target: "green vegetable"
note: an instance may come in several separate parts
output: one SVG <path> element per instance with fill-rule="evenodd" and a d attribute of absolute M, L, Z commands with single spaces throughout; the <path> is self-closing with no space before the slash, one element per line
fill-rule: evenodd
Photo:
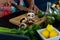
<path fill-rule="evenodd" d="M 60 23 L 60 14 L 56 16 L 57 21 L 59 21 Z"/>
<path fill-rule="evenodd" d="M 36 36 L 36 30 L 38 30 L 42 28 L 42 26 L 35 24 L 33 24 L 30 28 L 28 25 L 26 29 L 19 29 L 18 32 L 20 35 L 25 35 L 29 36 L 31 40 L 38 40 L 37 36 L 36 38 L 37 34 Z"/>
<path fill-rule="evenodd" d="M 52 12 L 52 16 L 55 17 L 57 16 L 57 13 L 54 13 L 53 9 Z"/>
<path fill-rule="evenodd" d="M 42 26 L 37 24 L 35 24 L 31 25 L 34 27 L 31 28 L 35 31 L 38 30 L 42 28 Z"/>
<path fill-rule="evenodd" d="M 42 26 L 35 24 L 31 25 L 33 26 L 27 26 L 27 28 L 25 29 L 20 29 L 22 28 L 16 29 L 12 29 L 1 27 L 0 28 L 0 32 L 12 34 L 23 35 L 29 36 L 31 40 L 38 40 L 37 33 L 36 35 L 36 30 L 43 28 L 42 27 Z"/>
<path fill-rule="evenodd" d="M 38 17 L 40 18 L 44 16 L 42 12 L 40 10 L 38 13 Z"/>
<path fill-rule="evenodd" d="M 55 22 L 55 18 L 51 16 L 47 16 L 46 19 L 45 23 L 46 25 L 49 24 L 53 24 Z"/>
<path fill-rule="evenodd" d="M 12 34 L 16 33 L 15 30 L 16 29 L 11 29 L 3 27 L 0 27 L 0 32 L 5 33 L 12 33 Z"/>

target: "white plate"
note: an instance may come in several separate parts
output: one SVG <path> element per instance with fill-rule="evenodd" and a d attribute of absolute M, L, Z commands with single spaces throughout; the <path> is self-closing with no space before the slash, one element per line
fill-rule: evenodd
<path fill-rule="evenodd" d="M 41 31 L 42 31 L 46 28 L 39 30 L 37 30 L 37 32 L 42 39 L 45 40 L 59 40 L 60 38 L 60 33 L 57 29 L 53 27 L 59 34 L 58 36 L 51 38 L 46 39 L 41 33 Z"/>

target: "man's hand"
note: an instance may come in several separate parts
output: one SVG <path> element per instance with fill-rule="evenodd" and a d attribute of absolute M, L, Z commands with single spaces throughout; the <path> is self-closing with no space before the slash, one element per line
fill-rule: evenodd
<path fill-rule="evenodd" d="M 12 0 L 0 0 L 0 3 L 5 4 L 6 3 L 10 5 L 11 5 L 11 3 L 15 4 L 16 5 L 18 4 L 14 2 L 16 1 Z"/>
<path fill-rule="evenodd" d="M 29 9 L 33 10 L 36 14 L 38 13 L 39 9 L 36 5 L 32 4 L 29 6 Z"/>
<path fill-rule="evenodd" d="M 14 0 L 10 0 L 11 5 L 12 4 L 17 5 L 17 4 Z"/>
<path fill-rule="evenodd" d="M 34 0 L 29 0 L 31 1 L 27 1 L 29 5 L 29 9 L 32 10 L 37 14 L 39 10 L 39 8 L 34 4 Z"/>

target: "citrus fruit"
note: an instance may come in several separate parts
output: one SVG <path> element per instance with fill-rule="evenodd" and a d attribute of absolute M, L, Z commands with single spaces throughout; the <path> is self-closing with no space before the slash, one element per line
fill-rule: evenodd
<path fill-rule="evenodd" d="M 52 25 L 48 24 L 46 28 L 49 32 L 53 31 L 54 29 Z"/>
<path fill-rule="evenodd" d="M 51 31 L 50 34 L 50 38 L 58 36 L 58 33 L 54 30 L 55 31 Z"/>
<path fill-rule="evenodd" d="M 48 30 L 44 30 L 40 33 L 46 38 L 50 37 L 49 36 L 49 31 Z"/>

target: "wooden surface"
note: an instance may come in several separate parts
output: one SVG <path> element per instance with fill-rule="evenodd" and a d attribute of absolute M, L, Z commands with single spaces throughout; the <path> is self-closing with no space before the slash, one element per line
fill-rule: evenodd
<path fill-rule="evenodd" d="M 27 18 L 27 14 L 23 14 L 23 15 L 18 16 L 9 20 L 9 22 L 18 26 L 20 22 L 18 22 L 22 19 L 20 18 Z M 36 22 L 33 23 L 37 24 L 40 24 L 45 21 L 45 16 L 42 18 L 38 18 L 37 16 L 34 18 L 32 19 Z"/>

